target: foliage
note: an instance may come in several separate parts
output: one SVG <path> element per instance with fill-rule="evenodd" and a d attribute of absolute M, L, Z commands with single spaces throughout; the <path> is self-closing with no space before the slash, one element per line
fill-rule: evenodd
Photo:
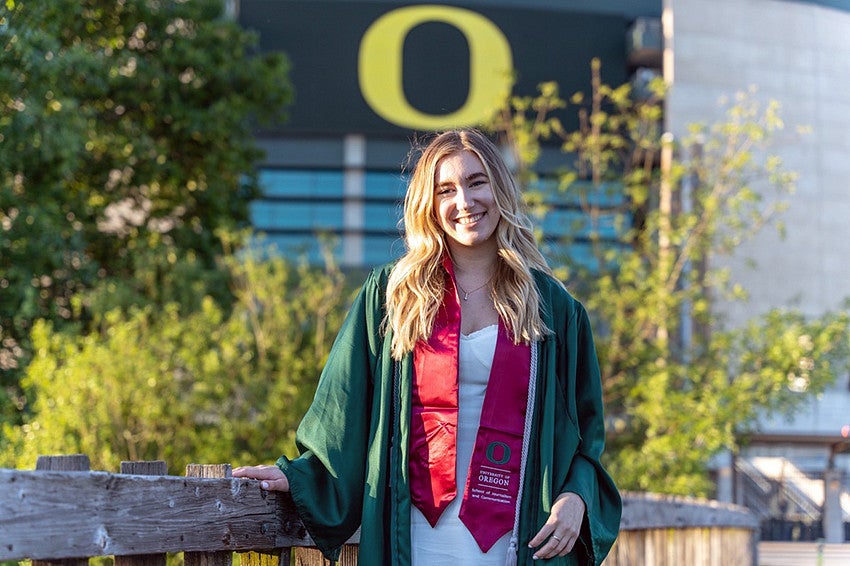
<path fill-rule="evenodd" d="M 209 294 L 225 305 L 230 301 L 227 282 L 214 259 L 222 251 L 216 234 L 248 224 L 247 200 L 256 192 L 257 180 L 250 172 L 259 154 L 250 131 L 254 121 L 280 120 L 292 93 L 287 78 L 288 63 L 281 54 L 254 55 L 256 38 L 223 15 L 223 1 L 211 0 L 153 2 L 146 0 L 3 0 L 0 13 L 0 143 L 0 391 L 0 422 L 18 420 L 28 399 L 16 385 L 33 349 L 28 339 L 34 320 L 47 320 L 38 333 L 57 332 L 70 325 L 82 330 L 104 323 L 105 313 L 135 305 L 140 308 L 128 324 L 150 310 L 144 305 L 179 302 L 185 311 L 203 308 L 199 299 Z"/>
<path fill-rule="evenodd" d="M 583 216 L 574 228 L 590 251 L 591 262 L 571 256 L 579 241 L 568 241 L 561 248 L 567 254 L 554 259 L 555 268 L 581 298 L 594 318 L 609 426 L 609 466 L 624 489 L 704 495 L 711 489 L 706 463 L 722 450 L 736 450 L 740 437 L 764 412 L 791 410 L 822 389 L 848 366 L 848 313 L 828 314 L 816 319 L 776 309 L 742 329 L 725 328 L 718 299 L 730 306 L 747 295 L 718 259 L 770 223 L 782 229 L 778 218 L 797 177 L 783 168 L 780 159 L 767 153 L 769 138 L 783 126 L 776 103 L 761 104 L 753 92 L 739 94 L 728 108 L 726 121 L 711 125 L 693 125 L 686 138 L 676 141 L 662 131 L 663 82 L 652 83 L 648 97 L 636 97 L 628 84 L 616 88 L 600 83 L 598 61 L 592 65 L 592 91 L 589 99 L 578 93 L 567 102 L 560 98 L 556 83 L 543 84 L 537 97 L 513 97 L 490 126 L 513 148 L 521 177 L 534 188 L 547 184 L 532 171 L 543 144 L 557 139 L 567 164 L 554 183 L 565 199 L 578 205 Z M 566 132 L 556 114 L 573 104 L 579 113 L 579 129 Z"/>
<path fill-rule="evenodd" d="M 24 376 L 25 386 L 36 392 L 32 414 L 21 427 L 6 425 L 7 449 L 0 454 L 0 466 L 33 469 L 38 454 L 88 453 L 94 469 L 117 471 L 121 460 L 165 460 L 173 474 L 182 475 L 186 463 L 238 463 L 273 462 L 282 452 L 295 453 L 294 430 L 306 409 L 345 310 L 348 293 L 341 272 L 330 262 L 324 269 L 289 263 L 278 256 L 264 259 L 250 252 L 224 258 L 233 280 L 236 301 L 228 314 L 208 296 L 196 312 L 184 313 L 181 305 L 170 303 L 160 310 L 150 306 L 108 312 L 94 331 L 84 334 L 57 330 L 50 321 L 37 321 L 33 333 L 35 355 Z"/>

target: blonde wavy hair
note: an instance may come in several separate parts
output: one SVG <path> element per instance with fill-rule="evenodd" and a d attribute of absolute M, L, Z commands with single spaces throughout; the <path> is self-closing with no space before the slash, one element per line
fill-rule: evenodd
<path fill-rule="evenodd" d="M 400 359 L 413 350 L 417 341 L 429 339 L 437 311 L 443 303 L 446 276 L 441 261 L 449 251 L 434 209 L 435 193 L 435 174 L 438 162 L 448 155 L 464 150 L 474 153 L 480 160 L 490 181 L 495 201 L 501 215 L 497 228 L 498 260 L 491 296 L 498 314 L 512 331 L 516 342 L 538 340 L 550 333 L 539 313 L 539 297 L 531 270 L 535 269 L 551 274 L 551 270 L 537 247 L 530 220 L 524 211 L 520 193 L 514 178 L 495 144 L 479 131 L 472 129 L 461 129 L 436 134 L 422 151 L 413 171 L 405 196 L 403 217 L 406 251 L 394 267 L 389 277 L 387 292 L 387 316 L 385 323 L 393 332 L 391 348 L 393 359 Z"/>

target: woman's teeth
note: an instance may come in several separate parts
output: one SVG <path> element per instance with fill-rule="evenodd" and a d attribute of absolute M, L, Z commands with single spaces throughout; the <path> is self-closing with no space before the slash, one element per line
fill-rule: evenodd
<path fill-rule="evenodd" d="M 457 219 L 458 224 L 470 224 L 475 222 L 479 220 L 483 215 L 483 213 L 478 213 L 478 214 L 467 216 Z"/>

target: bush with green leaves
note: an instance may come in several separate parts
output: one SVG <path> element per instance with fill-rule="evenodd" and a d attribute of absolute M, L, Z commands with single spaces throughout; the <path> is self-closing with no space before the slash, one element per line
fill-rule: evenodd
<path fill-rule="evenodd" d="M 314 388 L 351 296 L 342 273 L 330 263 L 325 269 L 292 263 L 278 256 L 263 258 L 248 252 L 224 258 L 234 285 L 235 303 L 226 311 L 208 296 L 201 299 L 201 309 L 185 312 L 179 303 L 108 311 L 94 330 L 85 334 L 57 329 L 50 321 L 37 321 L 32 336 L 35 356 L 26 371 L 23 385 L 35 395 L 31 412 L 21 426 L 5 425 L 6 448 L 0 455 L 0 466 L 32 469 L 39 454 L 87 453 L 94 469 L 117 471 L 120 461 L 165 459 L 171 473 L 182 474 L 187 463 L 235 463 L 272 462 L 283 453 L 295 454 L 294 431 L 313 396 Z"/>

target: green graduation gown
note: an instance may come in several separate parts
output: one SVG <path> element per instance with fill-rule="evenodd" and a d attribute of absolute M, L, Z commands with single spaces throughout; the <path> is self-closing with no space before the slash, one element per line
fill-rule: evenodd
<path fill-rule="evenodd" d="M 317 387 L 314 400 L 297 431 L 298 458 L 281 457 L 276 463 L 287 476 L 295 505 L 312 539 L 329 559 L 337 559 L 341 546 L 361 525 L 359 561 L 360 566 L 410 565 L 410 498 L 408 484 L 408 454 L 411 401 L 412 355 L 396 363 L 390 353 L 391 333 L 382 329 L 387 281 L 392 265 L 372 270 L 355 300 L 336 339 Z M 605 438 L 603 418 L 600 374 L 589 322 L 583 306 L 547 275 L 535 271 L 544 323 L 554 332 L 540 343 L 535 405 L 520 515 L 518 564 L 584 565 L 601 563 L 618 534 L 622 503 L 615 485 L 600 463 Z M 566 491 L 578 493 L 587 505 L 580 540 L 567 557 L 533 561 L 528 542 L 547 520 L 554 498 Z"/>

